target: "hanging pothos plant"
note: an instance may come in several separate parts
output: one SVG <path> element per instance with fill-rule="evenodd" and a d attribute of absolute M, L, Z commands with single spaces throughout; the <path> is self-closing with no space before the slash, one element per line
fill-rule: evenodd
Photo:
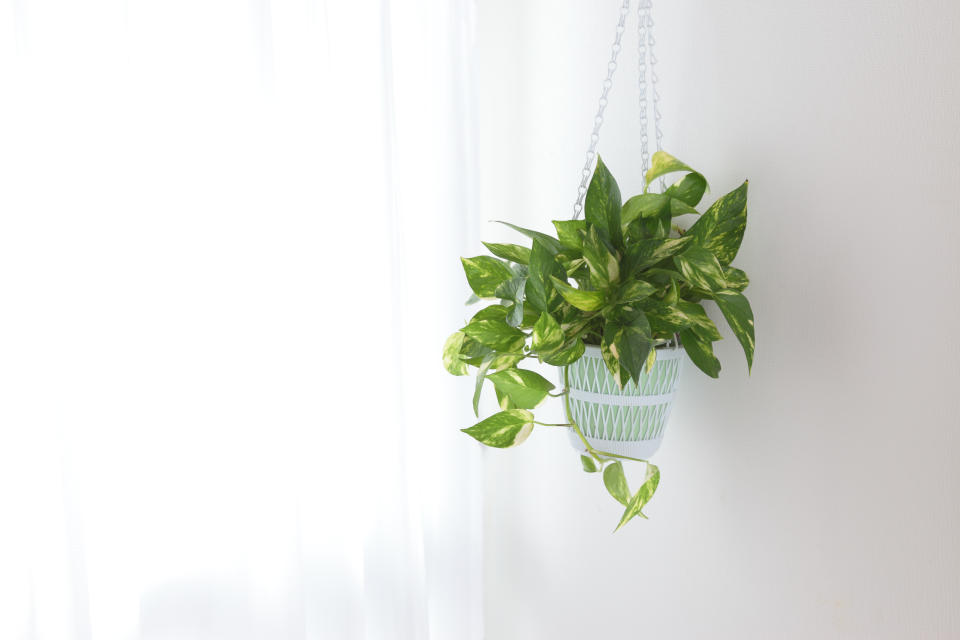
<path fill-rule="evenodd" d="M 465 375 L 476 367 L 476 385 L 472 403 L 476 414 L 484 381 L 492 382 L 501 411 L 462 431 L 484 444 L 504 449 L 524 442 L 536 425 L 572 428 L 583 443 L 582 467 L 589 472 L 603 471 L 605 487 L 626 508 L 617 529 L 642 511 L 659 484 L 659 470 L 648 462 L 645 480 L 635 494 L 629 491 L 620 459 L 635 459 L 593 448 L 576 423 L 547 424 L 536 421 L 532 411 L 549 395 L 564 398 L 569 412 L 569 385 L 554 395 L 555 386 L 540 374 L 520 366 L 527 358 L 564 368 L 583 356 L 586 345 L 598 345 L 608 370 L 619 386 L 639 383 L 643 372 L 655 364 L 657 347 L 677 338 L 697 368 L 716 379 L 721 367 L 711 344 L 722 337 L 701 303 L 713 300 L 744 349 L 749 370 L 754 354 L 754 318 L 744 291 L 749 282 L 746 273 L 731 266 L 741 244 L 746 224 L 747 182 L 714 202 L 701 216 L 697 208 L 708 186 L 704 176 L 665 152 L 655 153 L 643 193 L 622 203 L 618 184 L 599 158 L 586 195 L 584 220 L 554 220 L 555 236 L 503 223 L 533 240 L 530 245 L 483 243 L 493 255 L 461 259 L 473 295 L 469 302 L 492 301 L 447 339 L 443 349 L 443 364 L 453 375 Z M 649 192 L 650 184 L 660 176 L 678 172 L 686 173 L 662 193 Z M 690 214 L 700 216 L 688 229 L 674 223 L 674 218 Z"/>

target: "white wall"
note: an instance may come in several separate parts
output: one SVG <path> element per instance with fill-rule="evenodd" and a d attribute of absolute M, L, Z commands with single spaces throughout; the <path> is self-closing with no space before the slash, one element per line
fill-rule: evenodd
<path fill-rule="evenodd" d="M 655 6 L 667 149 L 706 173 L 718 194 L 751 179 L 748 231 L 737 264 L 751 274 L 758 346 L 752 378 L 732 336 L 718 346 L 724 370 L 715 382 L 689 366 L 664 446 L 656 458 L 664 476 L 647 521 L 636 521 L 612 536 L 620 511 L 596 477 L 584 474 L 563 433 L 542 430 L 517 450 L 486 452 L 485 588 L 487 636 L 490 640 L 587 638 L 960 638 L 960 364 L 960 281 L 958 184 L 960 180 L 960 5 L 952 0 L 902 1 L 669 0 Z M 483 220 L 506 218 L 547 230 L 550 218 L 569 218 L 620 0 L 486 0 L 478 3 L 480 182 Z M 601 141 L 601 153 L 628 194 L 640 186 L 635 77 L 635 18 L 633 14 Z M 485 224 L 486 240 L 510 239 L 510 232 Z"/>

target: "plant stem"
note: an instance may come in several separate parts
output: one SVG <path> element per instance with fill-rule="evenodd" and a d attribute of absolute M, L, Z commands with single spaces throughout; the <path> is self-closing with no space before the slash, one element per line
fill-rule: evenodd
<path fill-rule="evenodd" d="M 570 427 L 575 425 L 568 423 L 557 424 L 551 423 L 544 423 L 536 421 L 533 423 L 541 426 L 556 427 Z"/>

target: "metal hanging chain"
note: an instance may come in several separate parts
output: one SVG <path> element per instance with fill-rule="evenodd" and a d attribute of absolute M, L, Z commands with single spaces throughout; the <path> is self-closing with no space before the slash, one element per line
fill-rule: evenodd
<path fill-rule="evenodd" d="M 642 174 L 645 175 L 650 165 L 648 113 L 647 77 L 647 62 L 648 58 L 646 29 L 647 25 L 646 17 L 651 6 L 650 0 L 641 0 L 638 4 L 638 22 L 637 26 L 638 42 L 638 96 Z"/>
<path fill-rule="evenodd" d="M 646 36 L 646 47 L 649 57 L 650 80 L 654 118 L 655 139 L 657 151 L 662 151 L 662 143 L 663 135 L 661 127 L 660 96 L 657 86 L 658 78 L 656 71 L 657 58 L 654 52 L 655 39 L 653 35 L 652 0 L 641 0 L 640 8 L 642 13 L 641 20 L 645 24 L 644 28 Z M 659 180 L 660 192 L 664 192 L 666 188 L 665 181 L 662 176 Z"/>
<path fill-rule="evenodd" d="M 630 0 L 624 0 L 620 10 L 620 15 L 612 47 L 610 60 L 608 66 L 607 76 L 603 83 L 603 88 L 599 102 L 599 108 L 595 118 L 593 131 L 590 137 L 590 145 L 588 150 L 576 201 L 574 207 L 573 219 L 579 218 L 583 210 L 583 205 L 592 171 L 593 164 L 596 154 L 596 149 L 599 139 L 599 133 L 603 123 L 603 117 L 608 101 L 608 95 L 612 85 L 612 79 L 617 67 L 617 61 L 621 48 L 621 42 L 625 27 L 626 19 L 630 9 Z"/>
<path fill-rule="evenodd" d="M 655 70 L 657 61 L 654 51 L 655 40 L 653 36 L 652 0 L 638 0 L 638 89 L 639 95 L 641 158 L 643 174 L 647 173 L 650 165 L 648 107 L 652 101 L 656 151 L 662 150 L 661 112 L 659 106 L 660 97 L 657 87 L 658 77 Z M 621 8 L 607 73 L 597 111 L 575 204 L 573 219 L 578 219 L 582 213 L 589 182 L 592 172 L 601 129 L 619 53 L 626 20 L 630 7 L 630 0 L 624 0 Z M 665 191 L 665 183 L 662 177 L 659 182 L 661 192 Z M 648 68 L 650 79 L 650 95 L 647 80 Z"/>

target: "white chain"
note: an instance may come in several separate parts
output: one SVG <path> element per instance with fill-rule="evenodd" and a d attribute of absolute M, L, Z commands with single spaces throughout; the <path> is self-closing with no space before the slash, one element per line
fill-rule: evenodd
<path fill-rule="evenodd" d="M 649 168 L 650 156 L 649 151 L 648 120 L 647 71 L 647 64 L 648 54 L 647 49 L 646 18 L 651 4 L 650 0 L 641 0 L 638 4 L 638 23 L 637 27 L 638 39 L 638 91 L 640 135 L 642 170 L 644 176 Z"/>
<path fill-rule="evenodd" d="M 608 95 L 611 88 L 613 76 L 617 66 L 617 59 L 621 49 L 621 41 L 625 28 L 626 19 L 630 9 L 630 0 L 624 0 L 620 10 L 620 15 L 613 44 L 606 78 L 603 83 L 603 88 L 599 102 L 599 108 L 595 118 L 594 127 L 590 139 L 590 145 L 586 155 L 586 159 L 578 192 L 578 196 L 575 203 L 573 219 L 577 219 L 582 212 L 584 200 L 586 195 L 596 153 L 596 149 L 599 139 L 599 134 L 603 121 L 603 117 L 608 101 Z"/>
<path fill-rule="evenodd" d="M 658 78 L 655 68 L 657 61 L 654 51 L 655 39 L 653 35 L 652 0 L 638 0 L 638 64 L 639 68 L 638 81 L 640 124 L 640 139 L 642 170 L 645 175 L 650 166 L 648 105 L 652 102 L 656 151 L 661 151 L 663 135 L 661 127 L 660 95 L 657 88 Z M 619 53 L 626 20 L 630 7 L 630 0 L 624 0 L 621 8 L 607 73 L 600 99 L 584 167 L 575 205 L 573 219 L 578 219 L 582 213 L 589 182 L 592 174 L 601 129 Z M 660 178 L 659 183 L 661 192 L 665 191 L 666 187 L 664 179 Z M 647 79 L 648 67 L 650 79 L 650 95 L 647 90 L 648 86 Z"/>
<path fill-rule="evenodd" d="M 645 21 L 646 47 L 649 53 L 650 81 L 651 87 L 656 147 L 657 151 L 662 151 L 662 143 L 663 135 L 661 127 L 660 97 L 657 87 L 658 78 L 656 71 L 657 58 L 654 52 L 655 39 L 653 35 L 652 0 L 641 0 L 641 6 L 644 10 L 640 20 Z M 661 177 L 659 181 L 661 193 L 666 190 L 665 180 Z"/>

